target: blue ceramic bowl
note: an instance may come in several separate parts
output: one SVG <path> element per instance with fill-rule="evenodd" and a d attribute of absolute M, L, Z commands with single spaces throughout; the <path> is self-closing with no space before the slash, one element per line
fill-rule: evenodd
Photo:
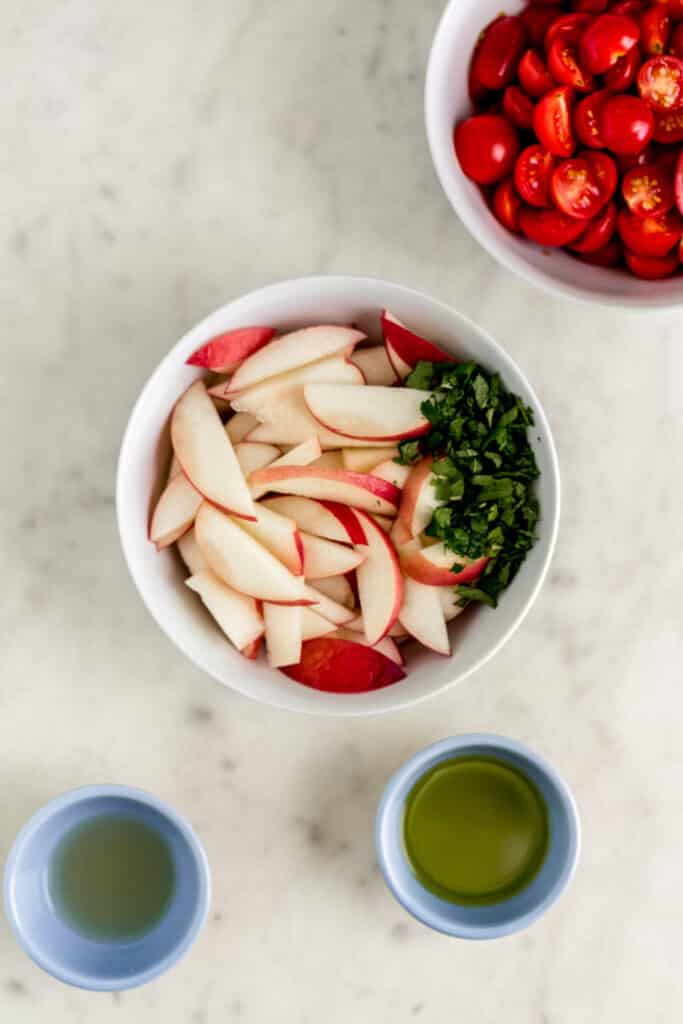
<path fill-rule="evenodd" d="M 208 912 L 211 890 L 209 867 L 203 847 L 190 825 L 166 804 L 144 791 L 116 785 L 95 785 L 67 792 L 45 806 L 25 825 L 14 842 L 5 868 L 4 897 L 6 914 L 19 942 L 29 956 L 43 969 L 61 981 L 84 989 L 107 991 L 128 989 L 148 982 L 173 966 L 189 948 L 199 934 Z M 48 886 L 48 870 L 55 849 L 67 832 L 90 817 L 114 814 L 134 819 L 154 829 L 165 839 L 174 860 L 176 883 L 171 905 L 156 926 L 142 937 L 129 941 L 118 942 L 95 941 L 77 932 L 57 915 Z"/>
<path fill-rule="evenodd" d="M 471 734 L 442 740 L 418 752 L 397 771 L 388 783 L 379 805 L 376 822 L 376 845 L 379 864 L 389 889 L 406 910 L 427 926 L 449 935 L 467 939 L 490 939 L 502 937 L 525 928 L 543 914 L 559 897 L 569 884 L 577 864 L 580 846 L 580 824 L 574 800 L 566 784 L 546 761 L 520 743 L 500 736 L 485 734 Z M 494 905 L 466 906 L 443 900 L 426 889 L 416 878 L 404 853 L 403 824 L 405 802 L 415 783 L 438 763 L 458 756 L 489 756 L 515 766 L 537 785 L 547 804 L 550 822 L 550 846 L 541 870 L 522 891 Z"/>

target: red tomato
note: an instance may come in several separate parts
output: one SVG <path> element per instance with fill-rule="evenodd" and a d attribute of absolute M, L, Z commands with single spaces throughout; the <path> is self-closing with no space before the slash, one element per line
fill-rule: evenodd
<path fill-rule="evenodd" d="M 613 159 L 604 153 L 593 150 L 579 152 L 580 157 L 588 161 L 591 167 L 597 183 L 601 191 L 603 203 L 611 199 L 616 191 L 618 183 L 618 173 L 616 165 Z"/>
<path fill-rule="evenodd" d="M 602 14 L 606 9 L 608 4 L 608 0 L 572 0 L 570 5 L 573 11 L 590 13 L 595 14 Z"/>
<path fill-rule="evenodd" d="M 610 95 L 607 90 L 599 90 L 582 99 L 577 105 L 574 116 L 574 128 L 579 139 L 583 144 L 593 148 L 603 148 L 605 144 L 600 133 L 599 123 L 601 110 Z"/>
<path fill-rule="evenodd" d="M 683 0 L 668 0 L 667 9 L 669 15 L 674 22 L 683 19 Z"/>
<path fill-rule="evenodd" d="M 513 16 L 502 16 L 492 22 L 486 27 L 473 56 L 471 67 L 473 75 L 478 82 L 490 89 L 502 89 L 514 79 L 518 62 L 524 50 L 526 39 L 526 34 L 522 20 Z"/>
<path fill-rule="evenodd" d="M 626 248 L 642 256 L 664 256 L 679 242 L 683 229 L 683 222 L 677 211 L 672 210 L 663 215 L 656 217 L 641 218 L 627 210 L 623 210 L 618 214 L 617 225 L 619 234 Z"/>
<path fill-rule="evenodd" d="M 661 162 L 656 159 L 653 144 L 648 144 L 648 146 L 638 154 L 624 154 L 615 156 L 615 161 L 620 172 L 624 173 L 634 167 L 656 162 Z"/>
<path fill-rule="evenodd" d="M 520 225 L 525 235 L 531 240 L 542 246 L 549 247 L 561 247 L 576 241 L 585 228 L 585 223 L 580 220 L 566 215 L 556 209 L 533 209 L 529 207 L 523 207 L 519 215 Z"/>
<path fill-rule="evenodd" d="M 555 83 L 548 70 L 543 60 L 535 50 L 529 49 L 524 54 L 518 66 L 518 76 L 521 86 L 528 95 L 535 98 L 539 97 L 554 87 Z"/>
<path fill-rule="evenodd" d="M 519 128 L 523 130 L 531 130 L 533 125 L 533 115 L 534 105 L 528 95 L 518 86 L 512 85 L 507 87 L 503 96 L 503 111 L 510 121 Z"/>
<path fill-rule="evenodd" d="M 676 204 L 679 212 L 683 213 L 683 151 L 681 151 L 676 162 L 674 174 L 674 187 Z"/>
<path fill-rule="evenodd" d="M 499 184 L 493 196 L 492 207 L 494 214 L 500 223 L 509 231 L 516 234 L 521 234 L 519 223 L 519 212 L 522 206 L 522 202 L 514 186 L 512 178 L 508 178 Z"/>
<path fill-rule="evenodd" d="M 600 130 L 607 148 L 618 154 L 630 154 L 643 150 L 652 137 L 654 128 L 654 118 L 652 112 L 642 99 L 627 94 L 620 94 L 608 98 L 601 111 Z"/>
<path fill-rule="evenodd" d="M 609 13 L 631 17 L 637 20 L 637 15 L 642 11 L 643 5 L 642 0 L 619 0 L 619 2 L 612 4 L 608 9 Z"/>
<path fill-rule="evenodd" d="M 651 56 L 660 55 L 666 51 L 671 33 L 671 21 L 666 8 L 660 3 L 641 12 L 639 20 L 641 29 L 640 48 L 643 53 Z"/>
<path fill-rule="evenodd" d="M 668 212 L 674 205 L 674 187 L 671 178 L 661 166 L 651 164 L 633 168 L 627 172 L 622 181 L 621 191 L 630 211 L 639 217 L 644 218 L 655 216 Z"/>
<path fill-rule="evenodd" d="M 599 250 L 593 253 L 585 253 L 580 255 L 581 261 L 591 265 L 606 268 L 611 268 L 617 266 L 621 261 L 623 253 L 621 243 L 615 238 L 613 241 Z"/>
<path fill-rule="evenodd" d="M 665 113 L 654 113 L 655 120 L 653 138 L 659 143 L 669 144 L 683 141 L 683 110 L 679 110 Z"/>
<path fill-rule="evenodd" d="M 630 88 L 634 82 L 639 68 L 641 59 L 639 49 L 634 47 L 630 52 L 622 57 L 604 73 L 604 85 L 610 92 L 623 92 Z"/>
<path fill-rule="evenodd" d="M 584 31 L 579 44 L 579 54 L 582 65 L 589 73 L 600 74 L 605 72 L 620 58 L 636 46 L 640 35 L 640 28 L 636 21 L 628 17 L 609 13 L 598 16 Z"/>
<path fill-rule="evenodd" d="M 537 4 L 533 4 L 523 9 L 519 16 L 525 26 L 529 39 L 533 46 L 537 47 L 543 44 L 546 32 L 552 22 L 556 20 L 557 16 L 557 12 L 551 8 Z"/>
<path fill-rule="evenodd" d="M 579 64 L 575 46 L 567 43 L 561 38 L 555 38 L 548 51 L 548 69 L 557 83 L 572 86 L 579 92 L 588 92 L 594 88 L 594 80 L 592 76 L 585 73 Z"/>
<path fill-rule="evenodd" d="M 616 230 L 617 216 L 617 210 L 615 204 L 611 202 L 588 225 L 585 231 L 578 240 L 570 246 L 573 251 L 584 254 L 590 254 L 598 251 L 606 246 L 612 239 Z"/>
<path fill-rule="evenodd" d="M 561 38 L 570 45 L 576 45 L 587 27 L 593 20 L 590 14 L 584 13 L 574 13 L 562 15 L 556 18 L 547 30 L 545 38 L 546 52 L 557 38 Z"/>
<path fill-rule="evenodd" d="M 561 161 L 552 174 L 550 188 L 552 198 L 556 206 L 567 216 L 584 220 L 592 219 L 600 210 L 603 205 L 602 193 L 589 162 L 581 157 Z"/>
<path fill-rule="evenodd" d="M 679 150 L 672 146 L 659 144 L 655 142 L 648 149 L 652 157 L 646 161 L 648 163 L 655 163 L 663 168 L 666 173 L 673 178 L 675 173 Z"/>
<path fill-rule="evenodd" d="M 549 188 L 551 176 L 555 166 L 555 159 L 542 145 L 531 145 L 523 150 L 516 161 L 514 175 L 515 185 L 519 194 L 526 203 L 538 207 L 546 207 L 549 203 Z"/>
<path fill-rule="evenodd" d="M 679 255 L 677 249 L 663 256 L 646 256 L 629 250 L 625 248 L 624 257 L 629 268 L 636 276 L 648 280 L 656 280 L 665 278 L 673 274 L 679 265 Z"/>
<path fill-rule="evenodd" d="M 502 179 L 511 173 L 519 148 L 519 140 L 514 128 L 506 118 L 493 114 L 481 114 L 470 117 L 457 126 L 454 136 L 455 150 L 463 172 L 472 180 L 482 184 L 488 184 Z"/>
<path fill-rule="evenodd" d="M 683 60 L 674 56 L 658 56 L 650 59 L 641 66 L 637 79 L 639 94 L 651 109 L 660 112 L 674 111 L 683 107 Z"/>
<path fill-rule="evenodd" d="M 571 87 L 563 86 L 552 90 L 541 97 L 534 110 L 534 130 L 541 144 L 553 154 L 562 157 L 570 157 L 576 145 L 572 127 L 572 112 L 574 93 Z"/>
<path fill-rule="evenodd" d="M 683 24 L 679 24 L 673 32 L 669 45 L 669 52 L 673 55 L 679 58 L 683 58 Z"/>

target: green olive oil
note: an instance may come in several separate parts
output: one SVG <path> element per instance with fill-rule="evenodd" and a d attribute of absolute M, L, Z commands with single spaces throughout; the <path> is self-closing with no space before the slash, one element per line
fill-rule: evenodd
<path fill-rule="evenodd" d="M 409 862 L 418 880 L 434 894 L 448 901 L 468 905 L 490 905 L 511 897 L 528 885 L 542 867 L 549 845 L 549 822 L 546 804 L 536 785 L 512 764 L 491 757 L 465 756 L 442 761 L 419 779 L 407 798 L 404 817 L 404 845 Z"/>
<path fill-rule="evenodd" d="M 98 815 L 80 824 L 66 834 L 56 848 L 49 869 L 48 884 L 57 912 L 75 930 L 92 939 L 102 941 L 129 941 L 143 936 L 159 922 L 170 904 L 175 885 L 175 869 L 172 854 L 166 842 L 157 831 L 140 821 L 120 816 Z"/>

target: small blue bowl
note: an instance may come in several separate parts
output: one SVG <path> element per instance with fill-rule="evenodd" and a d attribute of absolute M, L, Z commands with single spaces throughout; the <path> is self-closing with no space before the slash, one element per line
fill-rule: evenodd
<path fill-rule="evenodd" d="M 180 959 L 198 936 L 208 913 L 211 895 L 210 871 L 204 849 L 190 825 L 169 806 L 146 792 L 125 786 L 94 785 L 67 792 L 46 805 L 31 818 L 16 838 L 6 864 L 4 882 L 4 898 L 6 914 L 20 945 L 39 966 L 59 980 L 84 989 L 99 991 L 118 991 L 142 985 L 166 971 Z M 122 942 L 95 941 L 74 930 L 56 912 L 48 886 L 48 869 L 56 848 L 66 833 L 89 818 L 102 815 L 121 815 L 138 821 L 152 828 L 165 839 L 175 864 L 176 882 L 171 905 L 156 926 L 142 937 Z"/>
<path fill-rule="evenodd" d="M 575 802 L 565 782 L 544 759 L 516 741 L 492 734 L 470 734 L 442 740 L 415 754 L 391 778 L 380 801 L 376 822 L 376 845 L 378 861 L 388 887 L 401 905 L 425 925 L 451 936 L 477 940 L 498 938 L 524 929 L 542 915 L 559 897 L 569 884 L 576 868 L 580 847 L 580 823 Z M 433 894 L 420 883 L 413 872 L 404 851 L 403 826 L 405 802 L 416 782 L 438 763 L 459 756 L 489 756 L 514 766 L 536 784 L 547 804 L 550 826 L 550 846 L 541 870 L 523 890 L 497 904 L 482 906 L 467 906 L 446 901 Z"/>

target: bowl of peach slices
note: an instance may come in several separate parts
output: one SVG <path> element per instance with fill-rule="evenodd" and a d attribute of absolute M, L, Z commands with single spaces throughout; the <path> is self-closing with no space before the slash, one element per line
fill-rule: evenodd
<path fill-rule="evenodd" d="M 198 666 L 225 685 L 262 702 L 293 710 L 334 715 L 357 715 L 406 707 L 464 679 L 492 656 L 520 624 L 539 591 L 552 556 L 559 518 L 560 488 L 557 458 L 547 418 L 523 373 L 497 343 L 473 323 L 441 303 L 398 285 L 363 278 L 329 277 L 287 281 L 236 299 L 204 320 L 181 339 L 152 374 L 133 409 L 120 452 L 116 507 L 125 559 L 146 606 L 174 643 Z"/>

